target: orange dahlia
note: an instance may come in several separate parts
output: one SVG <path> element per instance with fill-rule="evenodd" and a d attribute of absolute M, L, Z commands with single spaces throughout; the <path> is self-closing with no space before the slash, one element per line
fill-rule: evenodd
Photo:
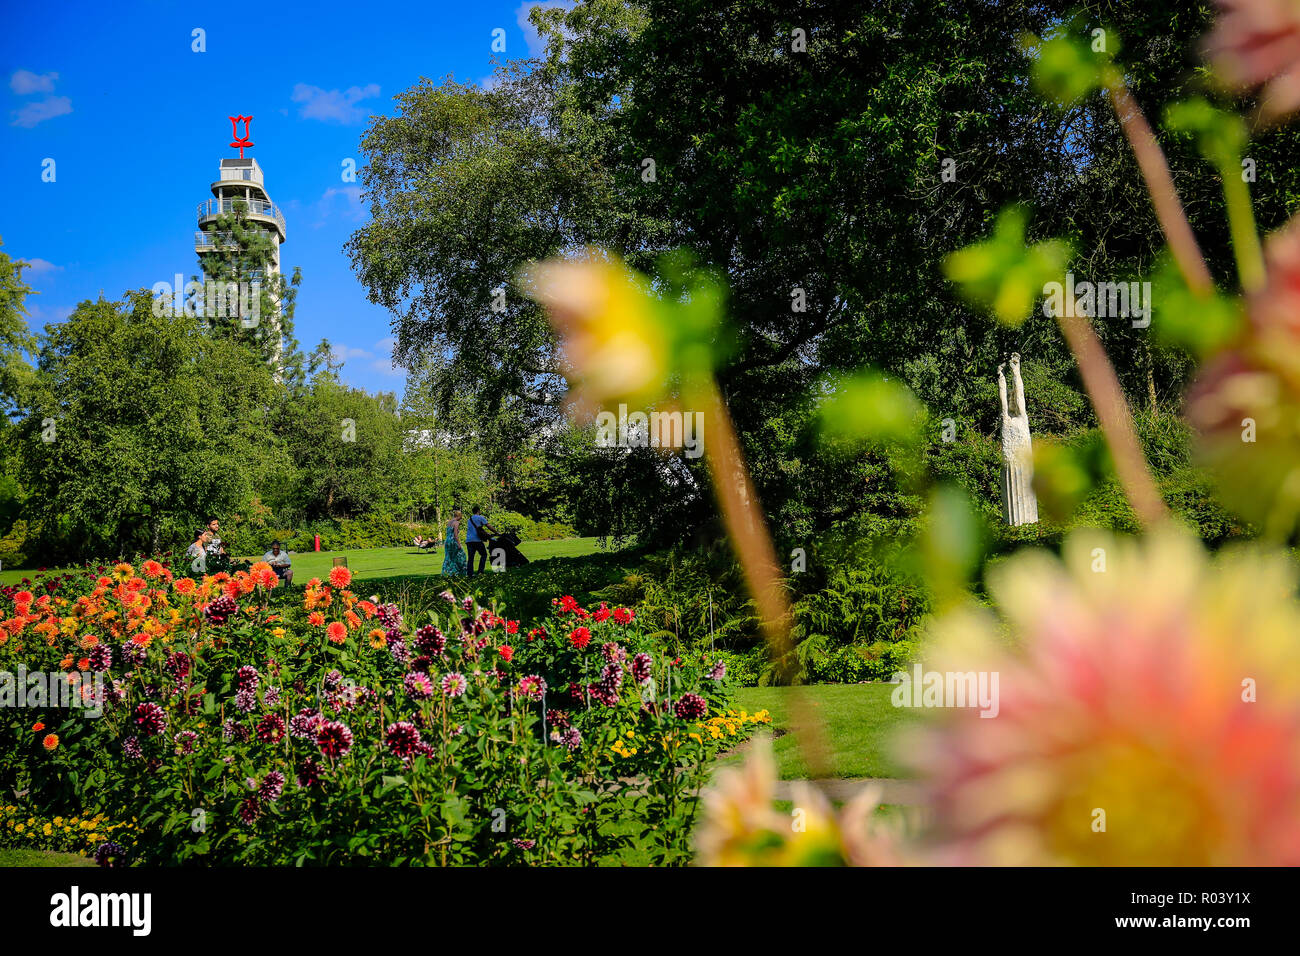
<path fill-rule="evenodd" d="M 332 587 L 337 588 L 345 588 L 351 583 L 352 577 L 348 568 L 343 566 L 332 567 L 329 573 L 329 581 Z"/>
<path fill-rule="evenodd" d="M 334 643 L 339 644 L 346 642 L 347 630 L 344 624 L 336 621 L 330 623 L 326 629 L 326 633 L 329 640 Z"/>
<path fill-rule="evenodd" d="M 51 733 L 44 738 L 42 745 L 46 751 L 54 751 L 59 745 L 59 737 L 55 734 Z"/>

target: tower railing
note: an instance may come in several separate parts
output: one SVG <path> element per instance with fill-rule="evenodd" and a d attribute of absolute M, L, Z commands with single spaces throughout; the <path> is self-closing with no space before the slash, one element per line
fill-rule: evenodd
<path fill-rule="evenodd" d="M 237 205 L 245 206 L 246 213 L 274 218 L 284 233 L 286 225 L 285 218 L 276 204 L 260 200 L 250 199 L 229 199 L 221 200 L 213 198 L 198 203 L 198 219 L 220 215 L 234 214 Z"/>

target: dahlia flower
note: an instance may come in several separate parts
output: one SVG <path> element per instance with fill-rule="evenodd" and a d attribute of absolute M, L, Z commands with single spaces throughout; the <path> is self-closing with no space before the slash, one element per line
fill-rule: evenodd
<path fill-rule="evenodd" d="M 283 793 L 285 778 L 281 771 L 273 770 L 267 773 L 257 791 L 257 796 L 260 801 L 267 804 L 274 804 Z"/>
<path fill-rule="evenodd" d="M 657 308 L 646 282 L 621 263 L 593 250 L 581 258 L 549 261 L 532 265 L 523 276 L 532 296 L 546 307 L 549 319 L 561 341 L 565 357 L 576 378 L 574 405 L 588 409 L 622 401 L 651 401 L 659 395 L 672 371 L 673 329 Z"/>
<path fill-rule="evenodd" d="M 385 736 L 385 741 L 391 753 L 407 761 L 417 753 L 417 749 L 421 741 L 421 736 L 417 728 L 411 722 L 401 721 L 388 725 Z"/>
<path fill-rule="evenodd" d="M 105 644 L 97 644 L 90 652 L 89 657 L 90 669 L 96 671 L 106 671 L 111 668 L 113 659 L 113 653 L 111 645 Z"/>
<path fill-rule="evenodd" d="M 880 791 L 870 786 L 844 806 L 837 818 L 823 794 L 804 780 L 792 783 L 792 811 L 780 812 L 774 806 L 777 775 L 770 738 L 764 735 L 752 741 L 743 766 L 723 768 L 701 797 L 703 816 L 695 835 L 697 864 L 704 866 L 760 866 L 895 865 L 901 862 L 897 838 L 878 825 L 873 818 Z"/>
<path fill-rule="evenodd" d="M 94 861 L 99 867 L 110 868 L 118 867 L 125 855 L 125 849 L 115 841 L 109 840 L 96 847 L 93 856 Z"/>
<path fill-rule="evenodd" d="M 264 717 L 258 724 L 256 728 L 256 735 L 258 740 L 269 743 L 276 743 L 283 739 L 286 733 L 285 722 L 278 714 L 271 714 Z"/>
<path fill-rule="evenodd" d="M 243 823 L 250 826 L 256 822 L 262 814 L 263 810 L 258 797 L 255 793 L 246 798 L 241 803 L 238 810 L 238 816 Z"/>
<path fill-rule="evenodd" d="M 413 698 L 419 700 L 429 699 L 433 694 L 433 685 L 428 675 L 415 671 L 405 675 L 403 683 L 408 694 Z"/>
<path fill-rule="evenodd" d="M 1188 419 L 1197 428 L 1199 457 L 1215 472 L 1227 502 L 1243 516 L 1262 525 L 1265 531 L 1281 538 L 1300 520 L 1300 317 L 1300 222 L 1299 218 L 1265 241 L 1266 287 L 1247 299 L 1247 321 L 1235 344 L 1206 363 L 1187 396 Z"/>
<path fill-rule="evenodd" d="M 317 710 L 310 708 L 302 708 L 299 713 L 291 718 L 289 724 L 289 734 L 298 739 L 314 739 L 323 720 L 322 714 Z"/>
<path fill-rule="evenodd" d="M 353 743 L 353 735 L 350 729 L 342 723 L 337 721 L 323 721 L 317 731 L 317 743 L 323 755 L 332 758 L 344 756 L 350 751 Z"/>
<path fill-rule="evenodd" d="M 970 708 L 935 709 L 933 721 L 904 738 L 899 749 L 903 761 L 919 773 L 937 824 L 930 852 L 934 861 L 987 864 L 1182 865 L 1300 865 L 1300 753 L 1294 743 L 1300 736 L 1300 612 L 1294 599 L 1296 575 L 1286 558 L 1251 547 L 1228 551 L 1212 564 L 1198 540 L 1167 529 L 1142 542 L 1078 533 L 1066 540 L 1062 560 L 1034 551 L 1012 557 L 991 572 L 988 584 L 1020 650 L 1007 651 L 997 620 L 979 609 L 953 611 L 937 624 L 927 669 L 961 673 L 988 671 L 1000 675 L 997 717 L 984 720 Z"/>
<path fill-rule="evenodd" d="M 420 651 L 429 656 L 441 655 L 444 651 L 446 646 L 446 638 L 436 626 L 431 624 L 420 627 L 415 634 L 415 642 Z"/>
<path fill-rule="evenodd" d="M 136 706 L 133 715 L 134 724 L 147 736 L 155 736 L 160 734 L 164 731 L 167 721 L 166 714 L 160 706 L 151 702 L 144 702 Z"/>
<path fill-rule="evenodd" d="M 525 675 L 518 683 L 517 692 L 520 697 L 532 700 L 541 700 L 547 687 L 545 680 L 539 675 Z"/>
<path fill-rule="evenodd" d="M 634 680 L 641 685 L 648 682 L 652 676 L 653 657 L 645 652 L 639 652 L 632 658 L 631 667 L 631 673 Z"/>
<path fill-rule="evenodd" d="M 1300 109 L 1300 6 L 1290 0 L 1217 0 L 1221 11 L 1213 31 L 1205 38 L 1204 49 L 1217 74 L 1230 86 L 1246 88 L 1263 87 L 1260 108 L 1262 117 L 1272 120 Z"/>
<path fill-rule="evenodd" d="M 441 680 L 441 688 L 444 695 L 452 697 L 458 697 L 464 694 L 468 686 L 468 682 L 465 676 L 459 673 L 452 672 L 443 676 Z"/>
<path fill-rule="evenodd" d="M 707 703 L 701 696 L 692 692 L 688 692 L 681 695 L 673 708 L 678 718 L 685 720 L 692 721 L 701 719 L 707 711 Z"/>

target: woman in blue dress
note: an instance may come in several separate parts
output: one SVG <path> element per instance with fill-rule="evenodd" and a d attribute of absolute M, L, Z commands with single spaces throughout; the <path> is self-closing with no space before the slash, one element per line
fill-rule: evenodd
<path fill-rule="evenodd" d="M 467 572 L 467 562 L 466 553 L 459 540 L 459 536 L 461 525 L 462 513 L 459 508 L 452 511 L 452 518 L 447 526 L 444 544 L 445 553 L 442 568 L 442 575 L 450 577 L 464 576 Z"/>

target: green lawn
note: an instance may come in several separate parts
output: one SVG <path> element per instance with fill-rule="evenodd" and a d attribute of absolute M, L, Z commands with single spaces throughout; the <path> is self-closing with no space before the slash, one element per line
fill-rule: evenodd
<path fill-rule="evenodd" d="M 75 854 L 49 851 L 22 849 L 8 849 L 0 848 L 0 868 L 7 867 L 92 867 L 96 865 L 92 859 Z"/>
<path fill-rule="evenodd" d="M 358 580 L 432 575 L 440 573 L 443 557 L 443 547 L 431 552 L 421 552 L 413 547 L 387 547 L 342 551 L 292 553 L 292 558 L 296 582 L 303 583 L 315 576 L 323 579 L 329 570 L 335 557 L 346 555 L 350 569 Z M 532 561 L 556 557 L 576 557 L 597 553 L 597 539 L 592 537 L 523 542 L 519 549 Z M 11 585 L 36 575 L 34 568 L 0 570 L 0 584 Z M 249 560 L 260 560 L 260 554 L 245 556 Z M 66 569 L 49 569 L 47 573 L 60 573 Z"/>
<path fill-rule="evenodd" d="M 810 772 L 798 751 L 794 736 L 788 732 L 791 695 L 801 692 L 807 694 L 822 723 L 831 750 L 832 776 L 844 778 L 865 777 L 895 777 L 903 775 L 887 751 L 888 733 L 898 727 L 913 713 L 909 709 L 895 708 L 889 699 L 894 686 L 885 684 L 856 684 L 852 685 L 814 685 L 800 688 L 782 687 L 737 688 L 734 692 L 735 704 L 752 712 L 766 708 L 773 716 L 774 748 L 780 779 L 807 778 Z M 733 754 L 726 763 L 740 759 Z"/>
<path fill-rule="evenodd" d="M 413 547 L 389 547 L 347 551 L 293 553 L 291 557 L 296 583 L 304 584 L 312 577 L 325 578 L 337 557 L 346 557 L 348 566 L 356 580 L 364 580 L 421 575 L 440 574 L 444 553 L 443 547 L 424 553 Z M 596 553 L 598 538 L 587 537 L 542 541 L 526 541 L 519 546 L 522 553 L 532 561 L 556 557 L 575 557 Z M 260 560 L 261 555 L 249 556 L 248 560 Z"/>

